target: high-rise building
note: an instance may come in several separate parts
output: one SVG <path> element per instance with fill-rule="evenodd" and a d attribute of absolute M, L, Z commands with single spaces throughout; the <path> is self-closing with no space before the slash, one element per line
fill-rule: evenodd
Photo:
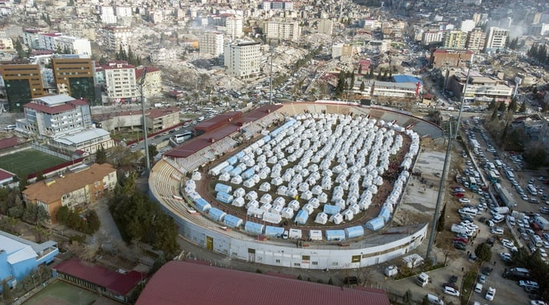
<path fill-rule="evenodd" d="M 265 33 L 267 39 L 290 40 L 296 40 L 300 38 L 301 32 L 301 28 L 297 21 L 266 21 L 265 24 Z"/>
<path fill-rule="evenodd" d="M 441 42 L 443 39 L 443 32 L 438 30 L 429 30 L 431 31 L 426 31 L 422 33 L 422 36 L 421 41 L 423 45 L 429 45 L 429 44 L 437 42 Z"/>
<path fill-rule="evenodd" d="M 473 30 L 476 26 L 476 24 L 474 20 L 470 19 L 468 20 L 463 20 L 461 23 L 460 30 L 463 32 L 469 32 Z"/>
<path fill-rule="evenodd" d="M 224 56 L 224 63 L 227 68 L 227 73 L 238 78 L 247 78 L 256 75 L 260 73 L 260 43 L 256 42 L 237 42 L 235 43 L 229 43 L 225 45 Z"/>
<path fill-rule="evenodd" d="M 452 50 L 438 49 L 433 52 L 431 56 L 431 63 L 434 67 L 438 68 L 447 67 L 465 67 L 466 65 L 471 59 L 473 55 L 473 52 L 468 50 L 467 51 L 459 50 Z"/>
<path fill-rule="evenodd" d="M 500 49 L 505 48 L 506 42 L 509 34 L 509 30 L 501 28 L 495 27 L 490 27 L 490 28 L 486 37 L 485 50 L 485 52 L 494 51 L 498 49 Z"/>
<path fill-rule="evenodd" d="M 110 62 L 105 66 L 103 66 L 105 84 L 109 101 L 115 103 L 124 103 L 136 100 L 139 94 L 137 88 L 136 76 L 135 71 L 135 67 L 123 61 L 116 61 L 114 62 Z"/>
<path fill-rule="evenodd" d="M 63 94 L 87 100 L 88 102 L 93 104 L 96 100 L 94 74 L 95 69 L 94 62 L 88 56 L 68 55 L 54 55 L 52 58 L 52 68 L 55 81 L 57 88 L 59 94 Z"/>
<path fill-rule="evenodd" d="M 444 33 L 443 43 L 443 47 L 447 49 L 454 49 L 456 50 L 465 49 L 466 42 L 467 38 L 467 34 L 466 32 L 458 31 L 448 31 Z"/>
<path fill-rule="evenodd" d="M 470 50 L 476 53 L 481 52 L 484 48 L 486 38 L 486 34 L 483 30 L 479 28 L 475 28 L 475 29 L 469 32 L 467 37 L 466 48 L 468 50 Z"/>
<path fill-rule="evenodd" d="M 24 105 L 34 98 L 40 97 L 46 95 L 43 85 L 40 68 L 38 64 L 32 64 L 26 63 L 0 63 L 0 73 L 4 81 L 6 93 L 8 101 L 8 111 L 15 112 L 21 112 Z"/>
<path fill-rule="evenodd" d="M 217 57 L 223 54 L 224 42 L 224 37 L 222 33 L 218 32 L 204 32 L 199 38 L 199 47 L 201 55 L 208 55 L 212 56 Z"/>
<path fill-rule="evenodd" d="M 131 28 L 123 26 L 110 26 L 105 28 L 106 31 L 104 44 L 108 50 L 115 51 L 119 51 L 121 45 L 126 51 L 132 40 L 133 34 Z"/>
<path fill-rule="evenodd" d="M 318 23 L 318 32 L 321 34 L 332 35 L 333 31 L 333 21 L 329 19 L 320 19 Z"/>
<path fill-rule="evenodd" d="M 227 35 L 232 39 L 236 39 L 242 37 L 243 33 L 242 29 L 243 25 L 243 20 L 241 16 L 237 16 L 233 15 L 226 18 L 225 28 L 226 32 Z"/>

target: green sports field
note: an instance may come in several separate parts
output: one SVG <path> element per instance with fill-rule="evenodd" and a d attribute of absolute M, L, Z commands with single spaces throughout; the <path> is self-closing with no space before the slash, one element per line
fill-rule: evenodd
<path fill-rule="evenodd" d="M 97 293 L 77 287 L 61 281 L 56 281 L 39 292 L 24 303 L 26 305 L 66 305 L 77 304 L 86 305 L 94 303 L 98 297 Z"/>
<path fill-rule="evenodd" d="M 0 168 L 4 169 L 17 175 L 22 178 L 32 173 L 38 172 L 51 167 L 66 162 L 62 159 L 33 149 L 28 149 L 26 150 L 17 152 L 0 157 Z"/>

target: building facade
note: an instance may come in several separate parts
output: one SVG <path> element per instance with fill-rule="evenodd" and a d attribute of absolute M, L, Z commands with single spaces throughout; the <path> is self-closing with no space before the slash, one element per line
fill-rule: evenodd
<path fill-rule="evenodd" d="M 120 26 L 109 26 L 105 28 L 104 45 L 108 50 L 115 51 L 119 51 L 121 46 L 123 49 L 128 50 L 128 48 L 131 43 L 133 35 L 132 31 L 130 27 Z"/>
<path fill-rule="evenodd" d="M 95 65 L 89 56 L 67 55 L 54 55 L 51 59 L 53 74 L 58 93 L 85 99 L 90 103 L 96 102 L 94 73 L 95 69 Z"/>
<path fill-rule="evenodd" d="M 476 53 L 477 53 L 481 52 L 484 48 L 485 43 L 486 39 L 486 34 L 483 30 L 479 28 L 475 28 L 475 29 L 469 32 L 467 37 L 466 48 L 468 50 L 470 50 Z"/>
<path fill-rule="evenodd" d="M 224 63 L 227 68 L 227 73 L 238 78 L 248 78 L 260 74 L 260 58 L 261 54 L 260 49 L 260 43 L 256 42 L 238 42 L 236 43 L 230 43 L 225 46 L 224 59 Z"/>
<path fill-rule="evenodd" d="M 267 39 L 288 40 L 294 40 L 294 41 L 299 39 L 301 35 L 301 28 L 297 21 L 266 21 L 265 24 L 265 33 Z"/>
<path fill-rule="evenodd" d="M 485 50 L 485 52 L 496 51 L 496 50 L 505 48 L 506 44 L 509 34 L 509 30 L 501 28 L 495 27 L 490 27 L 490 28 L 486 37 Z"/>
<path fill-rule="evenodd" d="M 218 57 L 223 54 L 224 50 L 224 38 L 222 33 L 218 32 L 204 32 L 199 38 L 199 45 L 200 55 L 205 56 L 210 55 L 208 56 Z"/>
<path fill-rule="evenodd" d="M 458 31 L 446 31 L 444 34 L 443 43 L 443 47 L 446 49 L 453 49 L 460 50 L 465 49 L 467 38 L 467 34 L 466 32 Z"/>
<path fill-rule="evenodd" d="M 52 224 L 57 223 L 56 215 L 60 207 L 65 206 L 71 210 L 77 208 L 84 208 L 88 205 L 93 205 L 109 191 L 114 190 L 117 182 L 117 173 L 111 164 L 92 164 L 91 166 L 83 165 L 76 166 L 60 177 L 51 178 L 28 185 L 22 193 L 25 203 L 37 205 L 44 207 L 50 216 L 49 220 Z"/>
<path fill-rule="evenodd" d="M 139 95 L 137 85 L 136 78 L 135 67 L 123 61 L 117 61 L 115 62 L 110 62 L 106 65 L 102 67 L 104 75 L 105 85 L 109 102 L 114 103 L 128 103 L 136 100 Z"/>
<path fill-rule="evenodd" d="M 8 102 L 9 112 L 21 112 L 24 105 L 34 98 L 37 98 L 45 95 L 46 93 L 44 89 L 43 82 L 39 65 L 36 64 L 0 63 L 0 72 L 4 81 Z"/>
<path fill-rule="evenodd" d="M 472 59 L 473 53 L 472 51 L 454 50 L 447 50 L 437 49 L 432 53 L 431 58 L 431 63 L 434 67 L 438 68 L 449 67 L 465 67 L 470 60 Z"/>
<path fill-rule="evenodd" d="M 243 35 L 243 19 L 241 16 L 237 16 L 233 15 L 226 18 L 225 23 L 225 29 L 227 36 L 231 38 L 232 39 L 237 39 L 242 37 Z"/>
<path fill-rule="evenodd" d="M 467 78 L 467 74 L 464 72 L 455 73 L 448 81 L 448 90 L 452 91 L 457 98 L 460 99 L 464 96 L 465 100 L 478 101 L 489 103 L 494 99 L 497 101 L 509 101 L 513 93 L 513 87 L 506 85 L 504 80 L 493 77 L 484 76 L 477 72 L 471 71 L 469 77 L 469 82 L 464 93 L 464 89 Z"/>
<path fill-rule="evenodd" d="M 329 19 L 320 19 L 318 23 L 318 32 L 321 34 L 332 35 L 333 31 L 333 21 Z"/>
<path fill-rule="evenodd" d="M 149 66 L 147 67 L 140 66 L 135 69 L 135 77 L 137 82 L 139 83 L 139 81 L 143 76 L 144 68 L 146 71 L 145 78 L 143 82 L 143 96 L 148 97 L 160 93 L 162 90 L 162 72 L 157 68 Z M 140 90 L 140 86 L 137 86 L 137 89 Z"/>

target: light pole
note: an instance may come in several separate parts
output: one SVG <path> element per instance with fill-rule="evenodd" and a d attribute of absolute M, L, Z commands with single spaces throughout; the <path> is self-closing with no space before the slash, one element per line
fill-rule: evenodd
<path fill-rule="evenodd" d="M 148 147 L 147 130 L 146 118 L 145 113 L 145 101 L 143 92 L 143 88 L 146 75 L 147 69 L 145 66 L 143 69 L 143 75 L 142 75 L 139 83 L 140 89 L 141 102 L 142 118 L 143 122 L 142 123 L 143 126 L 144 144 L 146 158 L 145 162 L 146 168 L 146 174 L 148 175 L 150 171 L 150 159 Z"/>
<path fill-rule="evenodd" d="M 468 84 L 470 77 L 470 73 L 473 63 L 473 58 L 474 54 L 472 54 L 471 57 L 470 62 L 467 73 L 464 87 L 461 100 L 461 104 L 459 110 L 456 127 L 456 138 L 459 131 L 460 125 L 463 108 L 465 100 L 465 96 L 467 91 Z"/>
<path fill-rule="evenodd" d="M 272 71 L 274 52 L 274 48 L 271 44 L 270 48 L 271 54 L 270 62 L 270 66 L 269 89 L 269 103 L 271 106 L 273 102 L 272 99 Z"/>

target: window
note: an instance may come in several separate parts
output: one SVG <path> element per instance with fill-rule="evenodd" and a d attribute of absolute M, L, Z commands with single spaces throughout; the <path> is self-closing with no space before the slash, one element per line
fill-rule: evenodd
<path fill-rule="evenodd" d="M 299 267 L 300 265 L 300 263 L 294 263 L 294 265 L 293 263 L 294 267 Z"/>
<path fill-rule="evenodd" d="M 308 255 L 303 255 L 302 258 L 303 261 L 309 261 L 310 260 L 310 256 Z"/>
<path fill-rule="evenodd" d="M 276 263 L 280 263 L 280 259 L 276 259 L 275 261 Z"/>
<path fill-rule="evenodd" d="M 318 264 L 318 262 L 312 262 L 311 264 L 315 266 L 319 265 Z"/>
<path fill-rule="evenodd" d="M 332 264 L 330 265 L 334 266 L 338 266 L 338 262 L 332 262 Z"/>
<path fill-rule="evenodd" d="M 352 258 L 351 262 L 354 263 L 359 263 L 361 260 L 361 255 L 353 255 Z"/>

